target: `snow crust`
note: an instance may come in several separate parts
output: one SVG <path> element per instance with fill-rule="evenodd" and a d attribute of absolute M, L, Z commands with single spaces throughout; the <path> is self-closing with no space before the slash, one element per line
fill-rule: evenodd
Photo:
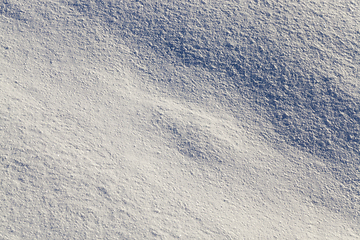
<path fill-rule="evenodd" d="M 358 2 L 349 0 L 309 1 L 305 0 L 203 1 L 57 0 L 38 1 L 4 0 L 0 2 L 0 191 L 0 239 L 360 239 L 360 151 L 360 96 L 359 92 L 360 36 L 360 11 Z"/>

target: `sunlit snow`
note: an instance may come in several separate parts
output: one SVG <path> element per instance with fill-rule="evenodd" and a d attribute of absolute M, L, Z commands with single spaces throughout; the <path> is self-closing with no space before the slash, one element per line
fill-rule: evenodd
<path fill-rule="evenodd" d="M 213 1 L 209 0 L 167 1 L 117 0 L 50 0 L 42 1 L 4 0 L 0 3 L 0 197 L 0 239 L 360 239 L 360 70 L 360 4 L 351 0 L 253 0 Z"/>

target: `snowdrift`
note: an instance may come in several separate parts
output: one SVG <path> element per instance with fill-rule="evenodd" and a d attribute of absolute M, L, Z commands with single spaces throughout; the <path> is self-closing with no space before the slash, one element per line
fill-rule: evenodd
<path fill-rule="evenodd" d="M 2 190 L 0 236 L 6 239 L 100 239 L 173 239 L 255 239 L 260 238 L 359 239 L 360 157 L 359 147 L 360 109 L 359 81 L 360 49 L 360 8 L 356 1 L 195 1 L 49 1 L 36 3 L 21 1 L 1 1 L 0 6 L 0 90 L 1 94 L 0 125 L 1 192 Z"/>

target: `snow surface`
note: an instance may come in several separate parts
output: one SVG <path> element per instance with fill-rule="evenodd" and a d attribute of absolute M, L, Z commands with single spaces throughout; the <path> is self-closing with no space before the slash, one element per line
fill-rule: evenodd
<path fill-rule="evenodd" d="M 1 0 L 0 5 L 0 155 L 1 163 L 0 239 L 360 239 L 360 27 L 360 3 L 354 0 L 240 0 L 226 1 L 196 0 L 179 1 L 111 0 L 49 0 L 41 1 Z"/>

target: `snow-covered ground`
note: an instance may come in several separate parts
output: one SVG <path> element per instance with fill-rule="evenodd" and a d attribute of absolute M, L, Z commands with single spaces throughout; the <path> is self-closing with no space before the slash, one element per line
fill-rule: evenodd
<path fill-rule="evenodd" d="M 231 1 L 191 0 L 183 1 L 101 0 L 47 0 L 43 1 L 1 0 L 0 5 L 0 212 L 0 239 L 360 239 L 360 3 L 350 0 L 235 0 Z"/>

